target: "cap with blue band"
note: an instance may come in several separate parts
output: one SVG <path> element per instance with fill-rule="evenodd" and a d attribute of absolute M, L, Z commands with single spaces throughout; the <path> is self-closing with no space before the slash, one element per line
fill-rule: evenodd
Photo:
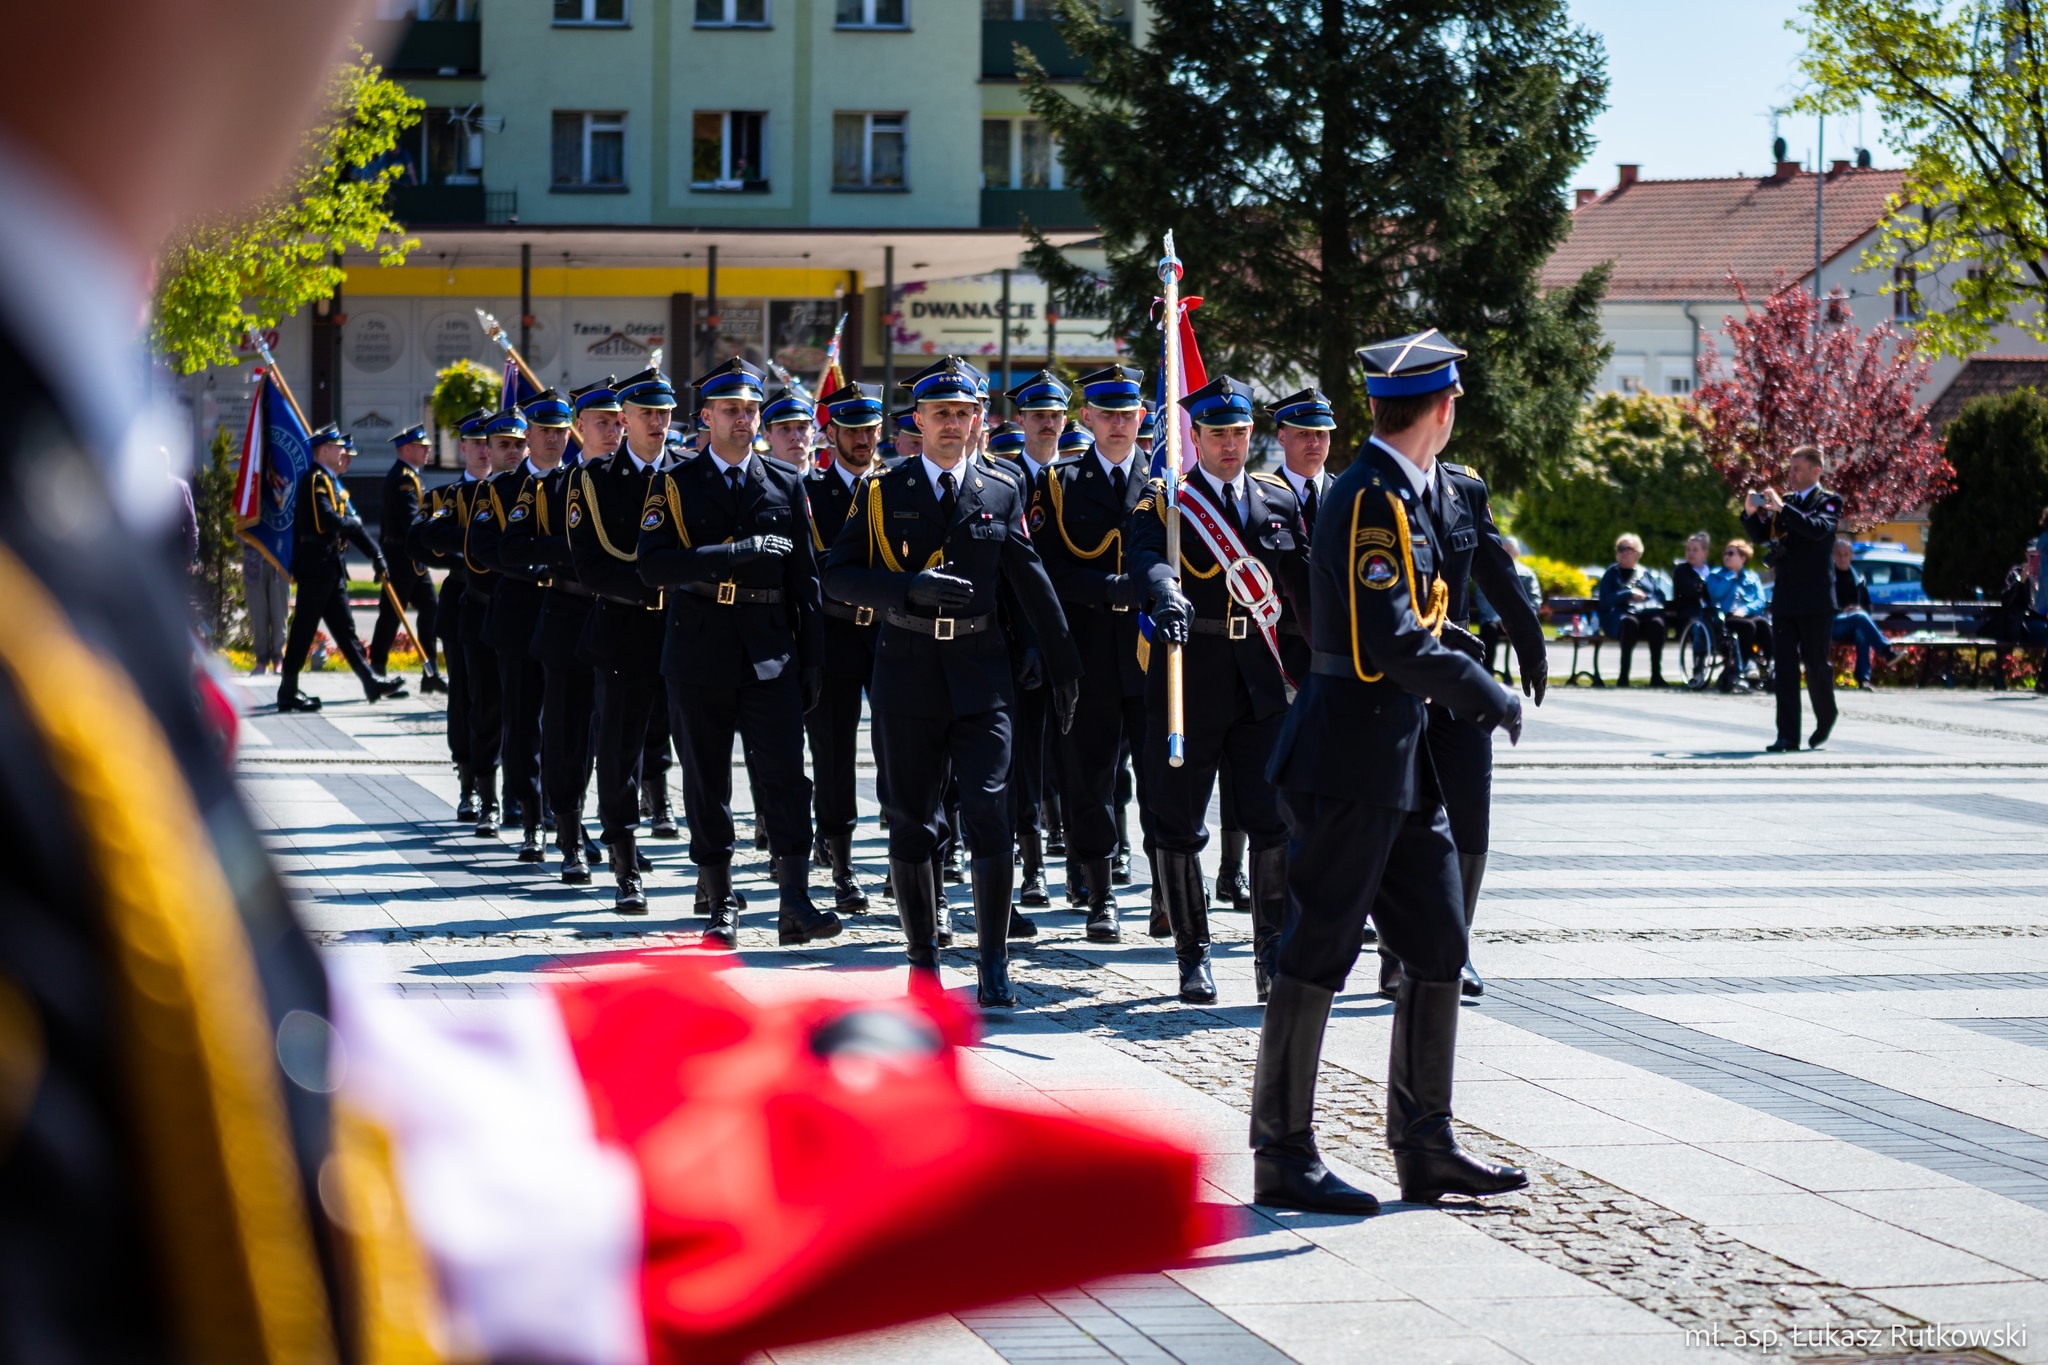
<path fill-rule="evenodd" d="M 1050 369 L 1042 369 L 1021 384 L 1006 392 L 1014 411 L 1064 411 L 1070 406 L 1073 390 Z"/>
<path fill-rule="evenodd" d="M 1329 400 L 1319 389 L 1312 387 L 1275 401 L 1266 408 L 1279 426 L 1326 430 L 1335 428 L 1334 411 Z"/>
<path fill-rule="evenodd" d="M 768 400 L 762 412 L 762 427 L 779 423 L 798 421 L 815 423 L 816 411 L 811 401 L 802 393 L 786 388 L 777 390 Z"/>
<path fill-rule="evenodd" d="M 484 439 L 486 433 L 484 429 L 492 414 L 490 410 L 479 408 L 459 419 L 458 432 L 461 437 L 471 439 Z"/>
<path fill-rule="evenodd" d="M 519 406 L 529 424 L 534 427 L 565 428 L 570 424 L 572 414 L 569 403 L 554 389 L 548 388 Z"/>
<path fill-rule="evenodd" d="M 524 438 L 528 430 L 528 422 L 524 415 L 516 408 L 509 408 L 494 414 L 486 422 L 485 433 L 489 437 L 508 436 Z"/>
<path fill-rule="evenodd" d="M 572 391 L 570 397 L 574 415 L 579 416 L 588 411 L 601 411 L 616 412 L 621 410 L 620 399 L 615 387 L 618 381 L 611 375 L 605 379 Z"/>
<path fill-rule="evenodd" d="M 1013 423 L 1005 422 L 992 429 L 986 437 L 986 448 L 992 455 L 1010 455 L 1021 454 L 1026 448 L 1025 433 Z"/>
<path fill-rule="evenodd" d="M 390 443 L 397 447 L 417 443 L 424 444 L 431 442 L 425 424 L 417 424 L 399 432 L 390 438 Z"/>
<path fill-rule="evenodd" d="M 764 402 L 766 376 L 761 370 L 740 357 L 734 356 L 693 382 L 692 386 L 704 402 L 720 399 L 737 399 L 756 402 Z"/>
<path fill-rule="evenodd" d="M 1200 388 L 1178 400 L 1195 425 L 1211 427 L 1243 427 L 1253 425 L 1252 390 L 1242 382 L 1226 376 L 1218 376 Z"/>
<path fill-rule="evenodd" d="M 1083 376 L 1078 381 L 1083 403 L 1104 411 L 1136 411 L 1142 408 L 1142 372 L 1129 366 L 1112 365 Z"/>
<path fill-rule="evenodd" d="M 1077 425 L 1069 425 L 1062 433 L 1059 439 L 1058 450 L 1061 457 L 1083 454 L 1093 450 L 1096 444 L 1093 435 L 1084 427 Z"/>
<path fill-rule="evenodd" d="M 1419 333 L 1363 347 L 1356 352 L 1366 372 L 1368 396 L 1375 398 L 1422 396 L 1461 387 L 1457 363 L 1469 355 L 1433 328 Z"/>
<path fill-rule="evenodd" d="M 819 401 L 830 424 L 851 428 L 861 428 L 881 425 L 884 414 L 880 387 L 851 381 L 822 396 Z"/>
<path fill-rule="evenodd" d="M 921 435 L 921 428 L 918 420 L 916 407 L 907 406 L 893 411 L 890 415 L 898 432 L 908 432 L 914 435 Z"/>
<path fill-rule="evenodd" d="M 960 401 L 965 402 L 979 402 L 987 392 L 987 379 L 979 370 L 960 356 L 950 355 L 904 382 L 910 387 L 913 403 Z"/>
<path fill-rule="evenodd" d="M 675 389 L 669 377 L 656 368 L 650 368 L 630 377 L 618 386 L 617 395 L 621 403 L 650 408 L 674 408 L 677 404 Z"/>

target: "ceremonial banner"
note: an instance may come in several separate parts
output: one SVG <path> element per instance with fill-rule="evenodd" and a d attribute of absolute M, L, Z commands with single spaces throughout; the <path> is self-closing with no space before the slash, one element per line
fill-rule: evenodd
<path fill-rule="evenodd" d="M 249 415 L 234 498 L 238 534 L 282 572 L 289 572 L 293 545 L 293 524 L 298 483 L 310 464 L 309 434 L 284 394 L 266 372 L 259 381 Z"/>
<path fill-rule="evenodd" d="M 1168 447 L 1167 422 L 1169 417 L 1179 423 L 1181 463 L 1178 473 L 1184 474 L 1196 464 L 1192 419 L 1176 402 L 1170 405 L 1163 362 L 1158 377 L 1158 410 L 1151 466 L 1151 478 L 1165 478 Z M 1180 299 L 1179 336 L 1180 384 L 1176 392 L 1181 395 L 1195 392 L 1208 382 L 1189 313 L 1201 305 L 1201 296 Z"/>

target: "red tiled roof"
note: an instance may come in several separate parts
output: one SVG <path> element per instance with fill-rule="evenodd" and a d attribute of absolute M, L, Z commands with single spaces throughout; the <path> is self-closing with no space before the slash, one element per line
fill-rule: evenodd
<path fill-rule="evenodd" d="M 2021 387 L 2030 387 L 2048 394 L 2048 356 L 2017 356 L 1975 355 L 1970 357 L 1945 390 L 1930 406 L 1928 416 L 1931 428 L 1940 435 L 1970 399 L 1987 395 L 2001 395 Z"/>
<path fill-rule="evenodd" d="M 1731 271 L 1756 295 L 1812 272 L 1814 250 L 1815 176 L 1801 171 L 1784 177 L 1639 181 L 1619 185 L 1574 211 L 1571 234 L 1544 266 L 1542 283 L 1561 288 L 1602 263 L 1614 263 L 1607 298 L 1618 301 L 1734 300 L 1727 277 Z M 1883 219 L 1888 198 L 1901 188 L 1903 171 L 1851 167 L 1828 176 L 1824 189 L 1824 255 L 1832 261 Z"/>

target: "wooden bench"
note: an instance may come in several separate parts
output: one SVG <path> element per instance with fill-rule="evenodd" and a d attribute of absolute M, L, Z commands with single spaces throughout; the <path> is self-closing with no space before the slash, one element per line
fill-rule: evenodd
<path fill-rule="evenodd" d="M 1583 679 L 1596 688 L 1606 686 L 1600 672 L 1600 648 L 1612 639 L 1600 630 L 1597 599 L 1588 598 L 1552 597 L 1545 600 L 1542 615 L 1548 621 L 1556 624 L 1558 641 L 1569 641 L 1572 647 L 1571 668 L 1563 683 L 1571 685 Z M 1590 672 L 1581 667 L 1581 648 L 1590 645 L 1592 668 Z M 1580 632 L 1574 632 L 1571 625 L 1573 618 L 1579 618 L 1583 628 Z"/>

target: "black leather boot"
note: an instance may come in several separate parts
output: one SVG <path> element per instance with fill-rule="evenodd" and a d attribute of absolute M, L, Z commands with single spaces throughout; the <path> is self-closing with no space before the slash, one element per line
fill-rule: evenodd
<path fill-rule="evenodd" d="M 1034 827 L 1020 830 L 1019 838 L 1022 860 L 1019 901 L 1020 905 L 1033 908 L 1050 907 L 1051 901 L 1044 879 L 1043 860 L 1043 841 L 1041 831 Z"/>
<path fill-rule="evenodd" d="M 940 948 L 953 947 L 954 941 L 950 905 L 946 889 L 945 858 L 944 853 L 935 853 L 930 860 L 932 880 L 936 898 L 935 906 L 936 920 L 935 941 Z"/>
<path fill-rule="evenodd" d="M 445 694 L 449 693 L 449 687 L 445 679 L 435 672 L 429 671 L 424 673 L 420 685 L 420 692 L 423 696 L 436 693 Z"/>
<path fill-rule="evenodd" d="M 697 901 L 711 918 L 701 937 L 701 946 L 708 949 L 732 951 L 738 947 L 739 905 L 732 893 L 730 863 L 699 864 L 697 871 Z"/>
<path fill-rule="evenodd" d="M 587 836 L 582 826 L 581 810 L 573 810 L 567 816 L 557 815 L 557 846 L 561 854 L 560 877 L 563 883 L 574 885 L 588 884 L 591 879 L 587 850 Z"/>
<path fill-rule="evenodd" d="M 977 936 L 977 1004 L 984 1010 L 1010 1010 L 1017 1007 L 1016 996 L 1007 972 L 1007 939 L 1012 912 L 1011 895 L 1015 868 L 1007 854 L 973 859 L 970 867 Z"/>
<path fill-rule="evenodd" d="M 899 922 L 904 933 L 907 958 L 913 973 L 925 972 L 935 979 L 938 973 L 937 914 L 937 884 L 933 881 L 931 862 L 918 860 L 891 860 L 890 875 Z"/>
<path fill-rule="evenodd" d="M 1245 870 L 1247 835 L 1243 832 L 1226 828 L 1221 832 L 1219 872 L 1216 883 L 1216 899 L 1240 913 L 1251 911 L 1253 894 Z"/>
<path fill-rule="evenodd" d="M 1111 884 L 1109 858 L 1082 861 L 1080 867 L 1087 889 L 1087 916 L 1085 935 L 1089 941 L 1111 943 L 1121 942 L 1118 909 Z"/>
<path fill-rule="evenodd" d="M 1468 939 L 1468 959 L 1461 970 L 1460 979 L 1463 996 L 1470 998 L 1481 998 L 1484 994 L 1484 982 L 1470 960 L 1470 932 L 1473 924 L 1480 887 L 1484 878 L 1488 855 L 1459 853 L 1458 859 L 1464 896 L 1464 918 Z"/>
<path fill-rule="evenodd" d="M 476 770 L 478 808 L 474 833 L 478 838 L 497 838 L 499 830 L 498 773 L 495 768 Z"/>
<path fill-rule="evenodd" d="M 1156 850 L 1152 856 L 1155 883 L 1170 919 L 1179 976 L 1178 997 L 1184 1003 L 1211 1004 L 1218 998 L 1211 965 L 1206 889 L 1197 854 Z"/>
<path fill-rule="evenodd" d="M 1063 857 L 1068 853 L 1064 833 L 1062 803 L 1057 793 L 1048 793 L 1041 802 L 1040 812 L 1041 822 L 1045 835 L 1045 851 L 1048 856 Z"/>
<path fill-rule="evenodd" d="M 468 764 L 458 765 L 461 788 L 456 809 L 456 819 L 460 822 L 474 822 L 478 813 L 476 787 L 474 776 Z"/>
<path fill-rule="evenodd" d="M 820 909 L 809 900 L 809 862 L 805 854 L 773 858 L 772 867 L 779 894 L 778 921 L 778 942 L 784 947 L 835 938 L 842 930 L 841 920 L 834 912 Z"/>
<path fill-rule="evenodd" d="M 1256 987 L 1259 1001 L 1268 1000 L 1272 978 L 1277 974 L 1277 949 L 1285 912 L 1288 854 L 1285 843 L 1252 852 L 1249 882 Z"/>
<path fill-rule="evenodd" d="M 610 865 L 616 886 L 615 911 L 622 914 L 639 915 L 648 913 L 648 903 L 645 896 L 637 863 L 634 834 L 629 831 L 612 841 L 609 847 Z"/>
<path fill-rule="evenodd" d="M 1393 1151 L 1403 1200 L 1431 1204 L 1447 1193 L 1477 1197 L 1525 1188 L 1529 1180 L 1522 1169 L 1483 1162 L 1461 1151 L 1452 1129 L 1451 1096 L 1461 987 L 1459 981 L 1425 982 L 1404 975 L 1396 998 L 1386 1099 L 1389 1148 Z"/>
<path fill-rule="evenodd" d="M 1131 885 L 1133 881 L 1132 860 L 1132 848 L 1128 834 L 1128 804 L 1119 804 L 1116 808 L 1116 825 L 1118 844 L 1112 864 L 1112 877 L 1116 885 Z"/>
<path fill-rule="evenodd" d="M 1153 867 L 1152 880 L 1149 892 L 1148 936 L 1157 939 L 1164 939 L 1172 936 L 1173 930 L 1161 888 L 1160 876 L 1154 854 L 1148 854 L 1148 861 Z"/>
<path fill-rule="evenodd" d="M 946 855 L 944 871 L 944 880 L 949 883 L 960 884 L 967 882 L 967 852 L 961 832 L 961 821 L 957 810 L 949 811 L 950 828 L 953 832 Z"/>
<path fill-rule="evenodd" d="M 643 786 L 643 799 L 648 807 L 650 822 L 649 833 L 657 839 L 675 839 L 680 837 L 680 830 L 674 814 L 668 789 L 667 774 L 657 769 L 645 778 Z"/>
<path fill-rule="evenodd" d="M 1383 946 L 1378 949 L 1379 966 L 1377 991 L 1382 998 L 1396 1001 L 1399 987 L 1404 977 L 1400 961 Z"/>
<path fill-rule="evenodd" d="M 541 838 L 538 811 L 527 812 L 523 825 L 523 837 L 516 854 L 516 860 L 522 863 L 539 863 L 545 861 L 545 849 Z"/>
<path fill-rule="evenodd" d="M 869 896 L 860 884 L 852 865 L 851 854 L 852 839 L 849 833 L 822 835 L 834 889 L 836 910 L 842 915 L 866 913 L 870 906 Z"/>
<path fill-rule="evenodd" d="M 1078 911 L 1084 911 L 1089 903 L 1088 883 L 1084 864 L 1078 860 L 1069 858 L 1066 865 L 1066 896 L 1069 908 Z"/>
<path fill-rule="evenodd" d="M 1254 1203 L 1324 1213 L 1371 1215 L 1380 1211 L 1378 1199 L 1338 1178 L 1322 1164 L 1313 1139 L 1314 1093 L 1321 1046 L 1334 993 L 1283 975 L 1275 980 L 1264 1014 L 1252 1096 L 1251 1142 L 1254 1150 Z"/>
<path fill-rule="evenodd" d="M 829 842 L 829 837 L 823 828 L 816 828 L 810 855 L 813 866 L 820 869 L 830 869 L 832 865 Z"/>

